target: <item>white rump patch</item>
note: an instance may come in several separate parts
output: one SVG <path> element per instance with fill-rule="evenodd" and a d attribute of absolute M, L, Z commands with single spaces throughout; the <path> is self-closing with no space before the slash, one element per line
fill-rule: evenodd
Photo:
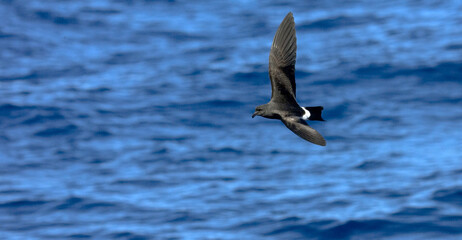
<path fill-rule="evenodd" d="M 305 113 L 302 117 L 303 120 L 308 120 L 311 115 L 309 111 L 310 110 L 308 110 L 304 107 L 301 108 L 305 111 Z"/>

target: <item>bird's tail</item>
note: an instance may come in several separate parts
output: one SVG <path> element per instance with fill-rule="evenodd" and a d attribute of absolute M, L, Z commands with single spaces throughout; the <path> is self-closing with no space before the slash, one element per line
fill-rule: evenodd
<path fill-rule="evenodd" d="M 309 121 L 310 120 L 325 121 L 322 117 L 321 115 L 323 108 L 322 106 L 317 106 L 313 107 L 305 107 L 310 113 Z"/>

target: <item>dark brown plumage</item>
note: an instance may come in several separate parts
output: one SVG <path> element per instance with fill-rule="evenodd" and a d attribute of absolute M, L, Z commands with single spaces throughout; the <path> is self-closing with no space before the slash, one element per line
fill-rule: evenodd
<path fill-rule="evenodd" d="M 296 40 L 295 25 L 293 15 L 290 11 L 281 23 L 274 37 L 269 57 L 269 75 L 271 82 L 272 90 L 272 94 L 270 102 L 266 104 L 258 106 L 252 117 L 258 115 L 266 118 L 275 119 L 279 119 L 293 132 L 300 137 L 308 141 L 318 145 L 325 146 L 326 142 L 322 135 L 308 125 L 305 120 L 318 120 L 323 121 L 321 115 L 322 107 L 300 107 L 296 100 L 295 66 L 297 45 Z"/>

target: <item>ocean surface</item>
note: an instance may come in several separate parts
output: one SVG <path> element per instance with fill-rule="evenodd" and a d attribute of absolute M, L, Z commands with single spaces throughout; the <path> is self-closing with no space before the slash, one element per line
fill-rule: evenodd
<path fill-rule="evenodd" d="M 0 239 L 358 239 L 462 239 L 462 1 L 398 0 L 376 1 L 357 0 L 305 1 L 206 1 L 94 0 L 77 1 L 39 0 L 0 0 Z M 294 13 L 298 43 L 296 72 L 298 102 L 303 106 L 323 105 L 325 122 L 310 122 L 327 140 L 327 147 L 316 146 L 294 135 L 279 121 L 251 117 L 255 107 L 268 101 L 271 89 L 267 71 L 270 46 L 278 25 L 290 10 Z"/>

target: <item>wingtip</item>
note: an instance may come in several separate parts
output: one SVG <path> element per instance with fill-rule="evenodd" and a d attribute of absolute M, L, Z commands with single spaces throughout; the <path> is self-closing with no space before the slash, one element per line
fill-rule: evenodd
<path fill-rule="evenodd" d="M 317 145 L 325 147 L 326 145 L 326 140 L 321 136 L 322 139 L 317 139 L 310 141 L 308 139 L 308 141 Z"/>
<path fill-rule="evenodd" d="M 325 147 L 326 145 L 326 141 L 325 140 L 320 142 L 318 141 L 310 141 L 310 142 L 315 144 L 321 146 Z"/>
<path fill-rule="evenodd" d="M 312 141 L 308 140 L 308 141 L 316 145 L 322 146 L 324 147 L 326 146 L 326 142 L 323 138 L 322 140 L 310 140 Z"/>
<path fill-rule="evenodd" d="M 286 16 L 285 18 L 292 18 L 293 20 L 294 16 L 293 18 L 293 13 L 291 12 L 289 12 Z"/>

